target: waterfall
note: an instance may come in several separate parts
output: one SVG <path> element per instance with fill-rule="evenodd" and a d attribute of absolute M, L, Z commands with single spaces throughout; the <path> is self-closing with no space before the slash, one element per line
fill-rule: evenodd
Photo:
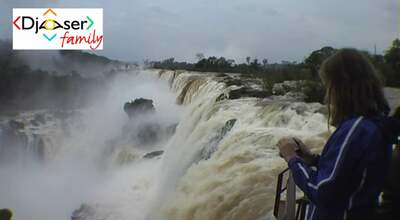
<path fill-rule="evenodd" d="M 104 97 L 93 97 L 91 106 L 71 113 L 47 110 L 24 113 L 10 119 L 17 122 L 13 131 L 21 141 L 25 154 L 35 155 L 33 161 L 41 161 L 33 167 L 28 161 L 19 167 L 12 163 L 0 167 L 0 175 L 7 178 L 0 178 L 0 206 L 15 209 L 16 219 L 49 220 L 57 219 L 92 220 L 241 220 L 269 219 L 271 215 L 276 176 L 286 165 L 279 156 L 275 144 L 282 136 L 298 136 L 307 144 L 315 148 L 322 147 L 326 138 L 327 124 L 322 105 L 315 103 L 308 104 L 291 100 L 281 96 L 266 98 L 238 97 L 236 92 L 236 99 L 229 99 L 230 91 L 240 88 L 241 78 L 236 74 L 235 83 L 224 83 L 224 75 L 183 71 L 142 70 L 126 75 L 122 75 L 109 82 L 109 90 Z M 172 136 L 166 136 L 149 146 L 143 146 L 131 136 L 140 123 L 150 122 L 169 127 L 178 124 Z M 145 98 L 153 100 L 155 105 L 155 115 L 145 115 L 130 121 L 123 111 L 123 104 L 136 98 Z M 10 155 L 14 146 L 0 143 L 0 153 Z M 257 80 L 248 80 L 246 85 L 258 90 Z M 5 131 L 0 125 L 0 136 L 4 137 Z M 36 210 L 48 210 L 39 214 Z"/>
<path fill-rule="evenodd" d="M 221 220 L 226 219 L 251 220 L 269 218 L 273 203 L 276 177 L 286 164 L 279 157 L 275 145 L 280 138 L 290 135 L 301 138 L 305 143 L 315 147 L 322 147 L 326 137 L 327 124 L 325 116 L 319 111 L 324 107 L 317 103 L 311 104 L 274 99 L 243 98 L 235 100 L 227 100 L 217 101 L 218 96 L 227 92 L 232 89 L 214 80 L 210 76 L 187 72 L 178 74 L 171 72 L 164 72 L 161 78 L 172 81 L 171 89 L 178 95 L 178 103 L 183 103 L 186 107 L 185 114 L 177 128 L 176 133 L 165 148 L 165 155 L 162 162 L 163 175 L 159 199 L 160 203 L 160 212 L 150 218 L 178 220 L 201 219 Z M 230 120 L 235 120 L 233 127 L 221 137 L 209 158 L 202 158 L 202 151 L 207 148 Z"/>

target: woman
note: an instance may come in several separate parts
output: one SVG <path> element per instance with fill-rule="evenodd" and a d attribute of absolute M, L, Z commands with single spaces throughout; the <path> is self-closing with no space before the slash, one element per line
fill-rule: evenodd
<path fill-rule="evenodd" d="M 335 131 L 328 140 L 320 156 L 314 156 L 300 140 L 293 138 L 283 138 L 278 143 L 281 155 L 287 161 L 296 184 L 306 195 L 311 202 L 307 212 L 307 219 L 314 220 L 335 220 L 346 219 L 350 220 L 359 219 L 365 220 L 373 217 L 373 212 L 378 203 L 378 197 L 382 189 L 385 176 L 389 166 L 391 150 L 391 142 L 394 138 L 394 133 L 387 130 L 386 123 L 389 109 L 383 93 L 382 84 L 377 72 L 367 58 L 361 53 L 354 49 L 342 49 L 325 61 L 321 67 L 320 76 L 326 88 L 326 100 L 328 108 L 328 123 L 336 127 Z M 313 165 L 317 169 L 311 169 Z"/>

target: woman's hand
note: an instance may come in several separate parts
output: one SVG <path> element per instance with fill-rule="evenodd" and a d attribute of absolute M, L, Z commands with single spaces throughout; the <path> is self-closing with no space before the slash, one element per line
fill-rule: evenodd
<path fill-rule="evenodd" d="M 294 138 L 283 138 L 279 140 L 277 144 L 278 147 L 280 152 L 280 156 L 284 158 L 286 162 L 289 162 L 289 160 L 296 156 L 296 150 L 298 147 L 298 146 L 294 140 L 292 139 Z"/>
<path fill-rule="evenodd" d="M 305 162 L 310 165 L 314 163 L 316 155 L 312 153 L 306 145 L 299 139 L 295 137 L 294 138 L 295 142 L 297 142 L 299 150 L 302 153 L 299 155 L 298 156 L 302 157 Z"/>

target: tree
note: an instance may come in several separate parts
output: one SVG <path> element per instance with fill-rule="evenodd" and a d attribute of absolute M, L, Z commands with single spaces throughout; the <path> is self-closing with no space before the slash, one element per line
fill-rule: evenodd
<path fill-rule="evenodd" d="M 385 52 L 384 58 L 386 62 L 390 65 L 396 70 L 400 70 L 400 41 L 399 39 L 395 39 L 392 43 L 392 45 L 390 49 Z"/>
<path fill-rule="evenodd" d="M 249 57 L 246 57 L 246 61 L 249 66 L 251 58 L 252 57 L 247 56 Z"/>
<path fill-rule="evenodd" d="M 268 59 L 264 58 L 262 61 L 264 69 L 268 64 Z"/>
<path fill-rule="evenodd" d="M 196 59 L 199 61 L 205 58 L 204 54 L 202 53 L 196 53 Z"/>
<path fill-rule="evenodd" d="M 254 70 L 258 70 L 258 69 L 260 65 L 258 62 L 258 59 L 256 58 L 252 61 L 254 62 L 251 62 L 250 66 L 251 64 L 251 66 Z"/>
<path fill-rule="evenodd" d="M 235 60 L 233 59 L 228 59 L 227 61 L 230 67 L 233 67 L 235 64 Z"/>
<path fill-rule="evenodd" d="M 175 58 L 173 57 L 166 59 L 163 61 L 164 63 L 172 65 L 175 61 Z"/>
<path fill-rule="evenodd" d="M 310 56 L 305 59 L 304 63 L 306 67 L 310 69 L 312 76 L 313 79 L 317 79 L 318 77 L 318 72 L 321 65 L 324 60 L 334 54 L 337 50 L 329 46 L 325 46 L 327 47 L 324 47 L 319 50 L 313 51 Z"/>

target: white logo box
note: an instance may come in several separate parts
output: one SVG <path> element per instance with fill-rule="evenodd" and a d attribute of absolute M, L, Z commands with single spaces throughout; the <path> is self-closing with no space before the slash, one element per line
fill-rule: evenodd
<path fill-rule="evenodd" d="M 12 21 L 13 35 L 13 49 L 16 50 L 102 50 L 104 41 L 103 30 L 103 8 L 14 8 Z M 42 26 L 42 23 L 45 29 L 40 29 L 35 33 L 38 26 Z"/>

